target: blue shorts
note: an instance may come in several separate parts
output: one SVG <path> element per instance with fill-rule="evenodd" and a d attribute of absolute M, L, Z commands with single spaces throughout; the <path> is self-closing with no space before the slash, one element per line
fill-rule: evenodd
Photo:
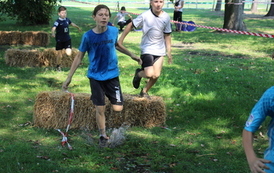
<path fill-rule="evenodd" d="M 110 100 L 111 104 L 116 105 L 123 105 L 123 98 L 119 80 L 119 76 L 115 78 L 104 81 L 100 81 L 89 78 L 90 82 L 91 92 L 92 92 L 91 99 L 94 105 L 99 106 L 104 106 L 105 104 L 105 95 Z"/>

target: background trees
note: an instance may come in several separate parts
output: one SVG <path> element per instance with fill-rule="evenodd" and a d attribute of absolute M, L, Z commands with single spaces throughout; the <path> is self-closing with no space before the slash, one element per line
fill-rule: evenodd
<path fill-rule="evenodd" d="M 53 11 L 58 2 L 61 2 L 61 0 L 4 0 L 0 1 L 0 12 L 2 15 L 4 14 L 17 20 L 17 22 L 26 25 L 32 25 L 49 24 Z"/>

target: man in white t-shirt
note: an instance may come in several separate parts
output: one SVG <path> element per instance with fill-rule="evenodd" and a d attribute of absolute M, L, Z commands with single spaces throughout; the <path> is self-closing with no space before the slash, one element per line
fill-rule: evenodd
<path fill-rule="evenodd" d="M 182 22 L 182 15 L 184 3 L 184 0 L 176 0 L 174 5 L 174 9 L 173 20 L 175 21 Z M 176 28 L 176 31 L 181 31 L 181 26 L 183 25 L 179 24 L 175 24 Z"/>
<path fill-rule="evenodd" d="M 151 9 L 144 12 L 138 16 L 130 23 L 127 26 L 119 39 L 118 43 L 122 45 L 126 35 L 130 32 L 133 27 L 138 28 L 142 28 L 142 38 L 140 46 L 141 50 L 141 54 L 142 66 L 140 69 L 136 69 L 134 78 L 133 83 L 134 88 L 138 89 L 142 78 L 147 78 L 149 79 L 145 87 L 141 89 L 140 96 L 149 98 L 148 92 L 151 87 L 155 84 L 161 73 L 162 68 L 164 60 L 164 56 L 167 54 L 168 58 L 168 64 L 172 63 L 171 48 L 171 34 L 172 30 L 170 22 L 170 15 L 161 9 L 164 5 L 164 0 L 150 0 Z"/>
<path fill-rule="evenodd" d="M 121 9 L 117 14 L 113 20 L 113 24 L 115 24 L 115 21 L 117 17 L 118 19 L 117 26 L 118 24 L 120 28 L 119 31 L 123 31 L 124 26 L 125 26 L 132 21 L 132 17 L 128 12 L 127 14 L 126 10 L 124 6 L 122 7 L 121 8 Z M 129 19 L 126 20 L 126 16 L 130 17 L 129 18 Z"/>

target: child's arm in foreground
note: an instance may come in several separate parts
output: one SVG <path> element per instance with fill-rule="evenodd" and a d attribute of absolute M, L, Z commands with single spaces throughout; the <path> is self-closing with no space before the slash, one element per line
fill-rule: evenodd
<path fill-rule="evenodd" d="M 138 62 L 141 66 L 142 63 L 142 60 L 134 54 L 132 53 L 123 46 L 123 42 L 128 33 L 130 32 L 133 27 L 133 25 L 131 21 L 126 27 L 123 32 L 118 41 L 116 47 L 117 50 L 129 56 L 134 60 Z"/>
<path fill-rule="evenodd" d="M 69 73 L 65 82 L 63 83 L 62 88 L 65 92 L 67 90 L 72 78 L 74 74 L 81 62 L 85 54 L 85 52 L 81 52 L 79 51 L 75 57 L 70 69 Z"/>
<path fill-rule="evenodd" d="M 252 173 L 266 173 L 262 170 L 265 169 L 270 169 L 264 164 L 266 163 L 270 163 L 271 161 L 260 158 L 257 157 L 254 150 L 253 145 L 253 133 L 246 130 L 243 130 L 242 135 L 243 145 L 246 156 L 250 169 Z"/>

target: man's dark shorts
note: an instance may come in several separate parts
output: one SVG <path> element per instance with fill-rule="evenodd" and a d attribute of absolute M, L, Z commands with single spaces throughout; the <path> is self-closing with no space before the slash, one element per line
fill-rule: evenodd
<path fill-rule="evenodd" d="M 153 66 L 153 64 L 162 56 L 157 56 L 149 54 L 143 54 L 142 56 L 141 54 L 142 64 L 142 69 L 144 69 L 146 67 Z"/>
<path fill-rule="evenodd" d="M 56 42 L 56 50 L 60 50 L 69 48 L 73 47 L 71 45 L 71 38 L 70 40 L 63 42 Z"/>
<path fill-rule="evenodd" d="M 94 105 L 99 106 L 104 106 L 105 104 L 105 96 L 107 96 L 111 103 L 111 104 L 116 105 L 123 105 L 123 98 L 119 80 L 119 77 L 118 77 L 104 81 L 100 81 L 89 78 L 90 82 L 91 92 L 92 92 L 91 99 Z"/>

